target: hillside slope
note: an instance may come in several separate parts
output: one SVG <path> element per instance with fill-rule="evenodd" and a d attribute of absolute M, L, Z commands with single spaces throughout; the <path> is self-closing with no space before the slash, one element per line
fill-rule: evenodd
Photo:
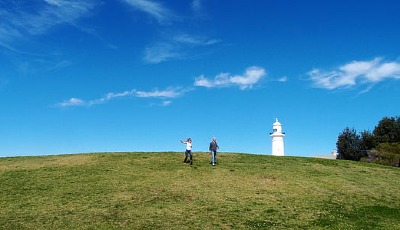
<path fill-rule="evenodd" d="M 295 157 L 278 157 L 246 154 L 220 153 L 217 158 L 218 164 L 213 168 L 209 163 L 208 153 L 194 153 L 194 165 L 182 164 L 183 153 L 103 153 L 34 157 L 0 158 L 0 229 L 154 229 L 158 228 L 187 229 L 242 229 L 255 228 L 280 229 L 400 229 L 400 195 L 398 181 L 400 174 L 399 168 L 387 167 L 372 164 L 344 161 Z"/>

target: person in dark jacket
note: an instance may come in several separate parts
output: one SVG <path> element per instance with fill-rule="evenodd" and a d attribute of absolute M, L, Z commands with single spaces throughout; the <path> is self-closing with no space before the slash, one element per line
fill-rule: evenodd
<path fill-rule="evenodd" d="M 216 158 L 217 150 L 219 147 L 216 141 L 216 140 L 215 136 L 210 143 L 209 149 L 211 157 L 211 163 L 214 167 L 216 163 Z"/>

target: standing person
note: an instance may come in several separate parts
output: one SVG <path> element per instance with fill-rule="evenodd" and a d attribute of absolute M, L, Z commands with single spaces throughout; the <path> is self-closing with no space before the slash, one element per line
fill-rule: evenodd
<path fill-rule="evenodd" d="M 190 160 L 190 164 L 191 166 L 193 162 L 192 155 L 192 151 L 191 153 L 192 147 L 192 139 L 190 138 L 188 138 L 186 142 L 184 142 L 181 140 L 179 141 L 183 144 L 187 144 L 186 145 L 185 157 L 183 163 L 187 163 L 188 162 L 187 160 L 188 156 Z"/>
<path fill-rule="evenodd" d="M 216 163 L 217 148 L 218 149 L 219 147 L 216 141 L 216 140 L 215 136 L 210 143 L 209 149 L 211 157 L 211 163 L 214 167 Z"/>

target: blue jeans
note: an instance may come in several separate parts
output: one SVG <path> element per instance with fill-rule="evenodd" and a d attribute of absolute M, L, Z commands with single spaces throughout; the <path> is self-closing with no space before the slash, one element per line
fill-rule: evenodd
<path fill-rule="evenodd" d="M 210 150 L 211 157 L 211 161 L 212 165 L 215 165 L 216 163 L 216 159 L 217 151 L 215 150 Z"/>
<path fill-rule="evenodd" d="M 187 161 L 188 156 L 190 160 L 190 163 L 192 163 L 192 154 L 191 150 L 186 150 L 185 152 L 185 156 L 184 163 L 188 162 Z"/>

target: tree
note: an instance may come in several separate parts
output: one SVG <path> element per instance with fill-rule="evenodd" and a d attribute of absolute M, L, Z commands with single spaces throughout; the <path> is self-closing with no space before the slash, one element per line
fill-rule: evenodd
<path fill-rule="evenodd" d="M 381 120 L 380 120 L 378 124 L 373 131 L 373 135 L 374 135 L 378 143 L 391 143 L 400 142 L 400 122 L 399 117 L 395 118 L 394 117 L 388 118 L 390 117 L 385 117 Z"/>
<path fill-rule="evenodd" d="M 336 142 L 337 150 L 338 154 L 337 159 L 341 159 L 358 161 L 360 160 L 362 156 L 366 155 L 366 153 L 363 154 L 361 150 L 361 139 L 354 128 L 352 129 L 346 127 L 338 137 L 337 144 Z"/>
<path fill-rule="evenodd" d="M 371 162 L 387 165 L 398 166 L 400 167 L 400 117 L 385 117 L 380 120 L 378 124 L 374 129 L 372 133 L 366 130 L 358 134 L 355 129 L 346 128 L 338 137 L 336 145 L 338 154 L 337 159 L 342 159 L 359 161 L 361 159 Z"/>
<path fill-rule="evenodd" d="M 400 143 L 400 118 L 399 115 L 396 119 L 395 117 L 396 121 L 395 128 L 396 138 L 396 142 Z"/>
<path fill-rule="evenodd" d="M 361 144 L 360 146 L 362 151 L 364 152 L 372 149 L 376 147 L 377 146 L 377 142 L 375 136 L 369 131 L 366 130 L 362 131 L 360 135 L 361 135 Z"/>

